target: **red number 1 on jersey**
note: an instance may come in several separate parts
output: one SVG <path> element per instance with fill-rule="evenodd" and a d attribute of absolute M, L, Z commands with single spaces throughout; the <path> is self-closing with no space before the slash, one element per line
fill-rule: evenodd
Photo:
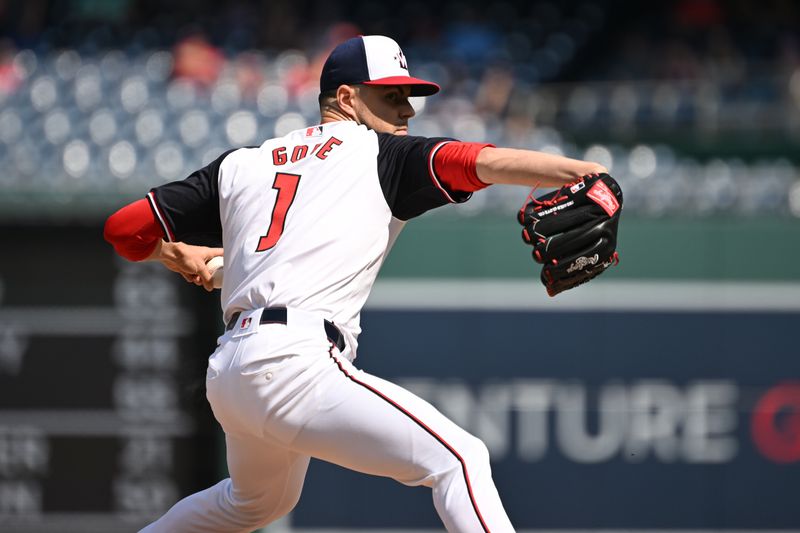
<path fill-rule="evenodd" d="M 272 188 L 278 190 L 277 198 L 272 211 L 271 222 L 266 235 L 260 237 L 259 244 L 255 252 L 261 252 L 269 250 L 275 246 L 283 233 L 287 213 L 295 198 L 299 182 L 301 175 L 283 173 L 277 172 L 275 178 Z"/>

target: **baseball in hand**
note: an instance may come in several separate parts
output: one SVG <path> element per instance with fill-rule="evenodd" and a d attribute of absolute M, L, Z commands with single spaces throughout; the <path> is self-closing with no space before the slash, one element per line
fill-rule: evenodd
<path fill-rule="evenodd" d="M 222 256 L 217 256 L 209 260 L 206 265 L 212 275 L 213 288 L 218 289 L 222 288 L 224 269 L 224 262 Z"/>

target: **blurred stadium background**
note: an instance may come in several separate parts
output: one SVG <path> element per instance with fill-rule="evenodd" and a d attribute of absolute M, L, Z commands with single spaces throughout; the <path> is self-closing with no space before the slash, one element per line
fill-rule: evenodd
<path fill-rule="evenodd" d="M 800 5 L 789 0 L 624 2 L 620 0 L 453 2 L 292 1 L 0 0 L 0 356 L 0 531 L 134 531 L 182 497 L 225 476 L 222 444 L 203 396 L 204 361 L 221 326 L 217 297 L 194 289 L 160 268 L 118 261 L 100 235 L 105 216 L 160 183 L 180 179 L 226 150 L 317 123 L 318 74 L 330 48 L 352 35 L 381 33 L 400 41 L 414 74 L 440 82 L 442 94 L 417 102 L 411 132 L 535 149 L 603 162 L 623 185 L 626 200 L 620 239 L 621 264 L 596 282 L 551 300 L 545 298 L 513 217 L 529 191 L 497 187 L 482 191 L 464 206 L 440 209 L 410 224 L 390 256 L 365 313 L 360 366 L 415 390 L 487 443 L 508 512 L 520 530 L 800 531 L 800 362 L 797 338 L 800 309 Z M 297 512 L 268 531 L 433 531 L 439 526 L 427 493 L 314 462 Z"/>

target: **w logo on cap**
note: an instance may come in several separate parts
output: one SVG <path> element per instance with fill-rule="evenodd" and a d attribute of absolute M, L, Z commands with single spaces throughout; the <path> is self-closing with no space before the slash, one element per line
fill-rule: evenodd
<path fill-rule="evenodd" d="M 398 52 L 394 57 L 394 59 L 398 61 L 401 68 L 407 71 L 408 69 L 407 63 L 404 55 L 402 51 L 403 50 L 398 50 Z"/>

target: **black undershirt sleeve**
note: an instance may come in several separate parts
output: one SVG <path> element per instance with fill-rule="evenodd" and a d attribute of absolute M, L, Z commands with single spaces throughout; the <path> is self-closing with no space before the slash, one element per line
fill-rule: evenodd
<path fill-rule="evenodd" d="M 219 172 L 223 159 L 236 150 L 229 150 L 207 166 L 195 171 L 184 180 L 173 182 L 151 189 L 156 205 L 156 217 L 162 218 L 172 233 L 175 240 L 190 244 L 210 246 L 222 246 L 222 231 L 220 217 L 218 184 Z"/>
<path fill-rule="evenodd" d="M 442 143 L 454 140 L 447 138 L 430 138 L 410 136 L 401 136 L 382 133 L 378 133 L 379 152 L 378 157 L 378 175 L 385 198 L 392 212 L 393 216 L 401 220 L 408 220 L 420 215 L 429 210 L 450 203 L 462 203 L 469 199 L 471 193 L 450 190 L 436 175 L 432 163 L 432 153 Z"/>

